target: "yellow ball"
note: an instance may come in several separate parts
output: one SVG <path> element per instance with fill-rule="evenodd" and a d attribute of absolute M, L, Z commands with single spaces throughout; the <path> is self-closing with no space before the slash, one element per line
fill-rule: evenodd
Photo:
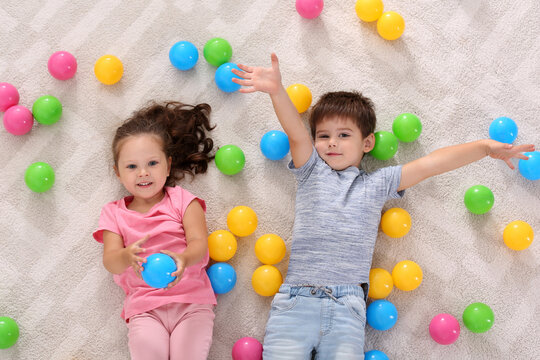
<path fill-rule="evenodd" d="M 303 112 L 307 111 L 311 104 L 312 100 L 312 95 L 310 90 L 307 86 L 300 84 L 294 84 L 289 86 L 286 90 L 291 100 L 299 113 L 303 113 Z"/>
<path fill-rule="evenodd" d="M 228 231 L 224 230 L 218 230 L 211 233 L 208 238 L 208 242 L 209 256 L 214 260 L 219 262 L 223 262 L 227 261 L 232 258 L 235 254 L 237 249 L 237 243 L 236 239 L 232 233 Z"/>
<path fill-rule="evenodd" d="M 399 289 L 405 291 L 410 291 L 416 289 L 421 283 L 423 278 L 423 274 L 421 269 L 419 265 L 414 262 L 409 260 L 405 260 L 397 263 L 392 271 L 392 278 L 395 286 Z"/>
<path fill-rule="evenodd" d="M 255 212 L 250 208 L 246 206 L 237 206 L 232 209 L 228 214 L 227 219 L 227 225 L 230 231 L 237 236 L 242 237 L 248 236 L 254 232 L 257 226 L 257 217 Z"/>
<path fill-rule="evenodd" d="M 271 265 L 262 265 L 255 270 L 252 276 L 252 285 L 256 293 L 262 296 L 273 296 L 278 292 L 279 288 L 283 282 L 282 276 L 279 270 L 275 267 Z"/>
<path fill-rule="evenodd" d="M 405 236 L 409 231 L 411 227 L 411 217 L 409 213 L 405 210 L 401 208 L 391 208 L 384 213 L 381 219 L 381 228 L 384 233 L 390 237 L 395 238 L 399 238 Z"/>
<path fill-rule="evenodd" d="M 391 274 L 387 270 L 379 268 L 374 268 L 370 270 L 369 279 L 370 285 L 368 293 L 368 296 L 373 299 L 382 299 L 387 297 L 391 292 L 393 288 L 393 280 Z"/>
<path fill-rule="evenodd" d="M 387 40 L 394 40 L 399 38 L 403 33 L 405 28 L 405 24 L 404 20 L 401 15 L 393 11 L 389 11 L 382 14 L 377 23 L 377 29 L 381 37 Z"/>
<path fill-rule="evenodd" d="M 357 0 L 355 7 L 356 12 L 358 17 L 362 20 L 368 22 L 375 21 L 379 19 L 383 12 L 384 6 L 382 0 Z"/>
<path fill-rule="evenodd" d="M 523 221 L 513 221 L 506 226 L 503 233 L 503 238 L 504 242 L 510 249 L 519 251 L 528 248 L 531 244 L 533 240 L 534 236 L 534 232 L 531 226 L 527 223 Z"/>
<path fill-rule="evenodd" d="M 97 60 L 94 67 L 94 72 L 98 80 L 102 83 L 108 85 L 114 84 L 120 80 L 123 74 L 123 64 L 116 56 L 112 55 L 104 55 Z"/>
<path fill-rule="evenodd" d="M 285 255 L 286 251 L 286 247 L 285 243 L 282 238 L 277 235 L 273 234 L 265 234 L 258 238 L 255 245 L 255 252 L 256 256 L 263 264 L 272 265 L 277 263 L 281 261 Z"/>

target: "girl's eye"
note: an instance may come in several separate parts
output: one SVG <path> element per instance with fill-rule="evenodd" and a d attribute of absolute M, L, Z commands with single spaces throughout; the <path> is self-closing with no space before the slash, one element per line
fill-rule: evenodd
<path fill-rule="evenodd" d="M 318 138 L 327 138 L 330 136 L 323 134 L 321 135 L 319 135 Z"/>
<path fill-rule="evenodd" d="M 150 161 L 149 164 L 149 166 L 154 166 L 158 164 L 158 161 Z"/>
<path fill-rule="evenodd" d="M 135 169 L 136 167 L 136 165 L 132 164 L 126 166 L 128 167 L 126 168 L 131 169 Z"/>

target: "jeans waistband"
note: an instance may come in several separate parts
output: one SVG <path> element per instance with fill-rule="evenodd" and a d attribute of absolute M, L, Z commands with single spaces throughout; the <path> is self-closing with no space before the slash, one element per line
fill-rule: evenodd
<path fill-rule="evenodd" d="M 280 286 L 279 293 L 287 293 L 291 295 L 307 296 L 312 297 L 324 297 L 339 298 L 348 295 L 355 295 L 365 297 L 364 287 L 367 292 L 367 284 L 357 284 L 329 286 L 311 285 L 307 284 L 295 285 L 284 284 Z"/>

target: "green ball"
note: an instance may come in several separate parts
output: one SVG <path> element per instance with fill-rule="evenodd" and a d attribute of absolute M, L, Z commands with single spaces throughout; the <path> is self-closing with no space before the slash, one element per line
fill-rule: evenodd
<path fill-rule="evenodd" d="M 228 41 L 224 39 L 220 38 L 211 38 L 205 45 L 203 50 L 203 54 L 207 62 L 214 66 L 218 67 L 223 64 L 229 62 L 232 56 L 232 48 Z"/>
<path fill-rule="evenodd" d="M 25 180 L 26 184 L 32 191 L 40 193 L 48 191 L 53 185 L 55 181 L 55 174 L 53 168 L 49 164 L 42 162 L 37 162 L 30 165 L 27 169 L 25 173 Z"/>
<path fill-rule="evenodd" d="M 33 116 L 37 122 L 42 124 L 49 125 L 56 123 L 60 118 L 62 114 L 62 106 L 60 102 L 56 97 L 48 95 L 44 95 L 37 99 L 34 103 L 32 109 Z"/>
<path fill-rule="evenodd" d="M 16 322 L 12 318 L 8 317 L 0 317 L 0 349 L 6 349 L 14 345 L 17 341 L 19 337 L 19 328 Z"/>
<path fill-rule="evenodd" d="M 380 131 L 375 133 L 375 145 L 370 154 L 375 158 L 379 160 L 388 160 L 394 156 L 398 149 L 398 141 L 397 137 L 393 134 L 387 131 Z"/>
<path fill-rule="evenodd" d="M 420 135 L 422 131 L 422 124 L 416 115 L 409 113 L 403 113 L 396 117 L 393 122 L 392 129 L 393 132 L 398 139 L 403 142 L 412 142 L 416 140 Z"/>
<path fill-rule="evenodd" d="M 234 145 L 225 145 L 219 149 L 216 153 L 215 158 L 215 162 L 218 169 L 224 174 L 228 175 L 232 175 L 236 174 L 242 170 L 245 164 L 245 157 L 243 151 L 238 147 Z"/>
<path fill-rule="evenodd" d="M 469 211 L 475 214 L 483 214 L 489 211 L 493 207 L 494 201 L 494 195 L 491 190 L 487 187 L 482 185 L 476 185 L 469 188 L 466 192 L 464 198 L 465 205 Z"/>
<path fill-rule="evenodd" d="M 466 308 L 463 314 L 463 321 L 465 325 L 471 332 L 476 333 L 483 333 L 489 330 L 493 325 L 494 320 L 494 316 L 493 312 L 490 307 L 483 303 L 478 302 L 470 305 Z"/>

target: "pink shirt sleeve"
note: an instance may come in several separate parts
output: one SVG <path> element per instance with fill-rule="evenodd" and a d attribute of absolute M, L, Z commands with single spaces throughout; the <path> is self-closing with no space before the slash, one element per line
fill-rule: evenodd
<path fill-rule="evenodd" d="M 102 209 L 100 217 L 98 224 L 98 228 L 93 234 L 94 239 L 99 242 L 103 244 L 103 231 L 106 230 L 113 232 L 119 235 L 121 235 L 117 222 L 115 214 L 114 209 L 116 209 L 116 204 L 110 203 L 105 205 Z"/>
<path fill-rule="evenodd" d="M 185 212 L 190 203 L 194 200 L 197 200 L 200 204 L 206 213 L 206 206 L 205 201 L 199 198 L 192 194 L 188 191 L 178 186 L 169 189 L 169 195 L 171 196 L 171 200 L 175 205 L 180 212 L 180 220 L 184 217 Z"/>

